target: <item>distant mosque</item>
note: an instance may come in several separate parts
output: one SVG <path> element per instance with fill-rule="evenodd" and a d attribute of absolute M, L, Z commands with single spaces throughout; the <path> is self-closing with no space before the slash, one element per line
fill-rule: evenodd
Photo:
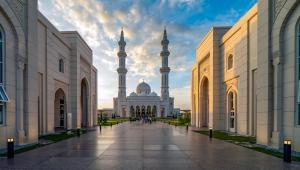
<path fill-rule="evenodd" d="M 119 86 L 118 93 L 118 97 L 113 99 L 113 104 L 114 110 L 112 112 L 122 117 L 141 117 L 145 116 L 154 117 L 164 117 L 173 115 L 174 105 L 174 98 L 169 96 L 169 75 L 170 69 L 168 66 L 168 57 L 170 53 L 168 49 L 169 40 L 167 38 L 167 32 L 164 28 L 163 39 L 161 42 L 162 48 L 160 55 L 162 59 L 162 67 L 160 68 L 161 78 L 161 96 L 158 96 L 155 92 L 151 92 L 151 87 L 146 82 L 142 82 L 137 86 L 136 91 L 131 93 L 130 96 L 126 96 L 126 76 L 127 70 L 125 66 L 126 64 L 126 59 L 127 55 L 125 51 L 126 41 L 125 43 L 123 29 L 121 32 L 120 41 L 118 42 L 119 46 L 119 50 L 118 54 L 119 60 L 119 68 L 117 69 Z"/>

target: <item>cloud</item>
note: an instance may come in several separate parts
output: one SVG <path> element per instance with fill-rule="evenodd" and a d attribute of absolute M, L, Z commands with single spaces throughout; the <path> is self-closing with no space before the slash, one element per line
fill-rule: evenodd
<path fill-rule="evenodd" d="M 124 0 L 120 1 L 102 0 L 39 0 L 39 8 L 59 30 L 77 30 L 93 50 L 94 56 L 94 64 L 98 70 L 98 82 L 99 94 L 98 99 L 99 107 L 112 107 L 112 98 L 116 96 L 118 87 L 117 78 L 118 56 L 117 58 L 118 43 L 121 27 L 123 27 L 125 34 L 127 58 L 127 93 L 134 90 L 139 81 L 143 79 L 153 86 L 155 91 L 160 92 L 160 75 L 159 70 L 161 63 L 161 59 L 160 54 L 163 29 L 166 25 L 170 42 L 169 47 L 171 53 L 169 57 L 169 65 L 171 68 L 171 73 L 175 81 L 170 78 L 171 89 L 170 94 L 175 97 L 175 103 L 177 107 L 189 108 L 189 77 L 190 67 L 194 61 L 194 51 L 196 45 L 212 25 L 224 25 L 232 24 L 240 14 L 240 11 L 236 11 L 232 8 L 227 14 L 221 15 L 216 15 L 216 19 L 201 18 L 197 16 L 202 13 L 205 7 L 205 0 L 168 0 L 144 1 Z M 177 80 L 178 77 L 182 78 L 181 81 Z M 186 22 L 191 20 L 191 24 Z"/>

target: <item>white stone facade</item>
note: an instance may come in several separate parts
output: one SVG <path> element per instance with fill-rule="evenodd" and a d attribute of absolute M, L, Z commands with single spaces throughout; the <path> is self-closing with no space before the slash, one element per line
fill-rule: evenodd
<path fill-rule="evenodd" d="M 258 3 L 251 8 L 233 27 L 216 27 L 211 30 L 199 45 L 196 50 L 196 62 L 192 68 L 191 92 L 192 106 L 192 125 L 199 127 L 209 127 L 220 130 L 225 130 L 243 135 L 256 136 L 258 144 L 269 146 L 278 149 L 282 149 L 284 139 L 291 139 L 293 144 L 292 149 L 297 152 L 300 152 L 300 114 L 299 110 L 300 96 L 299 80 L 300 56 L 300 28 L 299 24 L 300 14 L 300 1 L 294 0 L 274 0 L 268 1 L 262 0 L 258 0 Z"/>
<path fill-rule="evenodd" d="M 131 93 L 130 96 L 126 96 L 126 75 L 127 71 L 126 66 L 126 59 L 127 55 L 125 51 L 126 41 L 125 43 L 123 30 L 122 29 L 119 44 L 119 50 L 118 54 L 119 60 L 119 68 L 117 69 L 119 76 L 119 86 L 118 97 L 113 99 L 113 113 L 119 116 L 124 117 L 142 117 L 146 116 L 153 117 L 165 117 L 173 115 L 174 103 L 174 98 L 169 97 L 169 75 L 170 69 L 168 66 L 168 57 L 170 53 L 168 47 L 169 42 L 167 38 L 167 33 L 165 29 L 164 32 L 163 39 L 161 43 L 162 47 L 161 58 L 162 56 L 162 66 L 160 69 L 162 79 L 161 80 L 161 96 L 158 96 L 155 92 L 151 92 L 151 87 L 147 83 L 143 82 L 138 85 L 136 91 Z"/>
<path fill-rule="evenodd" d="M 55 132 L 57 130 L 72 129 L 82 127 L 89 127 L 95 125 L 97 120 L 96 116 L 97 112 L 97 70 L 92 64 L 93 52 L 77 32 L 60 32 L 38 11 L 37 0 L 4 0 L 0 2 L 0 22 L 1 32 L 3 36 L 3 55 L 4 67 L 2 71 L 4 79 L 1 85 L 6 91 L 9 101 L 1 101 L 2 107 L 0 117 L 0 149 L 6 147 L 6 140 L 11 137 L 15 138 L 17 145 L 28 144 L 37 142 L 39 136 Z"/>

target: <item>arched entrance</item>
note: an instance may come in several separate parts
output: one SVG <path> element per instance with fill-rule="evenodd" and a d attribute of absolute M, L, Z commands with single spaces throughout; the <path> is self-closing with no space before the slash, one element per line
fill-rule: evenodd
<path fill-rule="evenodd" d="M 203 127 L 208 127 L 209 123 L 209 83 L 207 77 L 205 77 L 202 79 L 201 90 L 201 95 L 200 93 L 201 100 L 200 98 L 201 104 L 200 112 L 201 118 L 201 124 L 199 124 Z"/>
<path fill-rule="evenodd" d="M 154 105 L 152 109 L 152 117 L 156 117 L 157 113 L 157 107 Z"/>
<path fill-rule="evenodd" d="M 237 127 L 236 126 L 236 115 L 237 117 L 236 113 L 237 109 L 236 111 L 236 93 L 232 91 L 230 91 L 227 95 L 227 104 L 228 122 L 227 120 L 228 124 L 228 130 L 231 132 L 236 132 Z"/>
<path fill-rule="evenodd" d="M 141 116 L 140 107 L 138 106 L 136 106 L 136 117 L 140 118 Z"/>
<path fill-rule="evenodd" d="M 146 110 L 145 106 L 142 106 L 141 109 L 141 113 L 142 115 L 140 116 L 144 117 L 146 112 Z"/>
<path fill-rule="evenodd" d="M 130 117 L 135 117 L 134 111 L 134 107 L 132 105 L 130 108 Z"/>
<path fill-rule="evenodd" d="M 122 109 L 122 117 L 125 118 L 126 116 L 126 108 L 124 106 Z"/>
<path fill-rule="evenodd" d="M 64 91 L 62 89 L 58 89 L 55 93 L 54 109 L 54 113 L 55 131 L 65 129 L 66 127 L 66 108 L 66 97 Z"/>
<path fill-rule="evenodd" d="M 151 117 L 151 106 L 147 106 L 147 116 L 150 117 Z"/>
<path fill-rule="evenodd" d="M 161 117 L 165 117 L 165 108 L 161 108 Z"/>
<path fill-rule="evenodd" d="M 88 118 L 88 86 L 86 78 L 85 80 L 84 78 L 81 82 L 81 127 L 87 127 L 89 125 Z"/>

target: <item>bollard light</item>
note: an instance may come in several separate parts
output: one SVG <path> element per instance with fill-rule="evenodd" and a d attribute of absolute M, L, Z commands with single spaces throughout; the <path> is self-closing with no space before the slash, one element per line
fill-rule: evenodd
<path fill-rule="evenodd" d="M 80 129 L 78 128 L 76 131 L 77 133 L 78 138 L 80 135 Z"/>
<path fill-rule="evenodd" d="M 9 159 L 14 158 L 14 138 L 8 138 L 7 141 L 7 158 Z"/>
<path fill-rule="evenodd" d="M 291 145 L 292 143 L 290 139 L 285 139 L 283 143 L 284 143 L 284 155 L 283 157 L 284 161 L 290 163 L 291 161 Z"/>
<path fill-rule="evenodd" d="M 211 139 L 213 134 L 212 133 L 212 128 L 210 128 L 209 131 L 209 136 Z"/>
<path fill-rule="evenodd" d="M 188 131 L 189 126 L 187 124 L 186 127 L 186 131 Z"/>
<path fill-rule="evenodd" d="M 102 129 L 101 124 L 100 123 L 99 127 L 100 133 Z"/>

